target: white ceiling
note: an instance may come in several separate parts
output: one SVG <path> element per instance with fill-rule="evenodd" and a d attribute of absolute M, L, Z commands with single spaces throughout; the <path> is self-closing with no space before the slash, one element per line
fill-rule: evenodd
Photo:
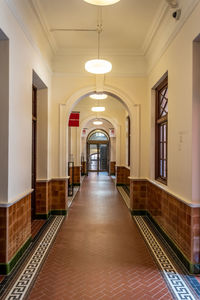
<path fill-rule="evenodd" d="M 165 2 L 166 5 L 166 0 L 122 0 L 115 5 L 107 6 L 102 8 L 103 29 L 101 36 L 101 53 L 103 54 L 105 50 L 120 50 L 129 51 L 132 53 L 141 53 L 148 39 L 149 34 L 152 29 Z M 57 28 L 96 28 L 98 16 L 98 7 L 87 3 L 82 0 L 32 0 L 36 10 L 45 29 L 49 32 L 50 40 L 54 42 L 58 51 L 78 49 L 82 50 L 93 49 L 97 49 L 97 32 L 51 32 L 50 29 Z"/>

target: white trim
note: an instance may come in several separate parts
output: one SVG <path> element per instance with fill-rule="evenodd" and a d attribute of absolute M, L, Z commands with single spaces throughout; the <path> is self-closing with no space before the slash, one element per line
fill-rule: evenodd
<path fill-rule="evenodd" d="M 29 190 L 21 194 L 20 195 L 9 202 L 7 203 L 0 203 L 0 208 L 7 208 L 22 200 L 22 199 L 31 194 L 34 190 L 32 189 L 30 190 Z"/>

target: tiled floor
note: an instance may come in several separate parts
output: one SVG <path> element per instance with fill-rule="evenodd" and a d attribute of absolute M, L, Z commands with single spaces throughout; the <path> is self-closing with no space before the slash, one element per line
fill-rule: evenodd
<path fill-rule="evenodd" d="M 31 232 L 32 238 L 34 238 L 45 223 L 47 221 L 45 220 L 33 220 L 31 223 Z"/>
<path fill-rule="evenodd" d="M 58 234 L 55 243 L 51 249 L 44 265 L 29 296 L 28 300 L 45 300 L 49 299 L 54 300 L 66 300 L 70 299 L 77 300 L 102 299 L 100 300 L 118 299 L 133 299 L 137 300 L 160 299 L 166 300 L 173 299 L 144 241 L 125 204 L 122 200 L 112 181 L 108 176 L 102 175 L 97 176 L 93 172 L 89 177 L 84 180 L 82 187 L 70 209 L 68 218 L 64 222 L 61 229 Z"/>
<path fill-rule="evenodd" d="M 4 280 L 5 276 L 1 275 L 0 276 L 0 283 Z"/>

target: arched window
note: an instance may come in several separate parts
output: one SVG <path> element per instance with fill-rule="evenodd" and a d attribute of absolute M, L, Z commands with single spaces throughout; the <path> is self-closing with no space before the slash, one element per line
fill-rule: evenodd
<path fill-rule="evenodd" d="M 94 131 L 96 132 L 92 132 L 90 136 L 88 138 L 89 141 L 108 141 L 109 139 L 108 135 L 105 133 L 101 131 Z"/>

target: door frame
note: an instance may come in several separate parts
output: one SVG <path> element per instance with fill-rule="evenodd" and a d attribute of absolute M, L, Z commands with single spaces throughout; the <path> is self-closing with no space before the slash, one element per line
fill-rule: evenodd
<path fill-rule="evenodd" d="M 99 145 L 102 144 L 107 144 L 108 149 L 107 154 L 108 152 L 107 159 L 107 171 L 106 169 L 107 173 L 109 170 L 110 152 L 110 138 L 107 132 L 101 129 L 95 129 L 88 134 L 87 139 L 86 147 L 87 157 L 87 175 L 89 171 L 90 172 L 98 172 L 96 173 L 102 172 L 106 172 L 103 170 L 99 170 L 99 164 L 98 162 L 98 166 L 97 170 L 89 170 L 89 162 L 90 148 L 89 150 L 90 144 L 94 144 L 97 145 L 98 153 L 99 156 Z M 108 140 L 89 140 L 90 136 L 96 132 L 101 132 L 107 136 L 108 138 Z"/>

